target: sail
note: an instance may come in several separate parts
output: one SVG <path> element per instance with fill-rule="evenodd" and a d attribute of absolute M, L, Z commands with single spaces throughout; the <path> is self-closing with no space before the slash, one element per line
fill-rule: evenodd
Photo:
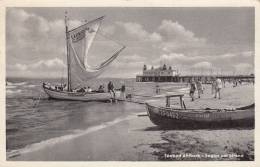
<path fill-rule="evenodd" d="M 83 86 L 88 80 L 96 77 L 102 73 L 105 69 L 119 54 L 124 48 L 124 47 L 120 49 L 120 50 L 116 52 L 108 59 L 103 62 L 98 66 L 93 67 L 88 64 L 88 53 L 92 43 L 100 26 L 103 17 L 100 17 L 81 26 L 68 32 L 69 36 L 68 43 L 69 50 L 70 72 L 70 80 L 71 88 L 74 89 Z"/>

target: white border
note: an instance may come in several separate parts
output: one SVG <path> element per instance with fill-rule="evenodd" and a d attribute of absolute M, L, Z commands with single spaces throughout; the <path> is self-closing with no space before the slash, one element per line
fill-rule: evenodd
<path fill-rule="evenodd" d="M 198 0 L 194 1 L 190 0 L 143 0 L 111 0 L 109 1 L 101 0 L 43 0 L 0 0 L 0 69 L 0 96 L 0 117 L 1 121 L 0 126 L 0 167 L 4 166 L 7 167 L 16 167 L 20 166 L 25 167 L 32 167 L 63 166 L 67 167 L 72 166 L 86 166 L 90 167 L 95 166 L 123 166 L 127 167 L 138 166 L 147 166 L 151 167 L 158 166 L 162 167 L 167 166 L 197 166 L 201 167 L 206 166 L 210 166 L 214 167 L 218 166 L 249 167 L 255 167 L 260 166 L 259 157 L 259 148 L 260 144 L 259 119 L 260 118 L 258 101 L 260 95 L 256 93 L 259 92 L 259 81 L 258 76 L 260 72 L 259 64 L 260 60 L 259 56 L 257 56 L 260 52 L 260 32 L 259 34 L 260 26 L 259 22 L 260 20 L 260 1 L 254 0 L 229 0 L 227 3 L 227 0 Z M 195 161 L 185 161 L 151 162 L 137 162 L 133 161 L 125 162 L 102 161 L 98 162 L 88 161 L 73 162 L 69 161 L 61 162 L 37 162 L 29 161 L 31 162 L 21 161 L 6 161 L 5 124 L 5 69 L 6 71 L 5 62 L 5 8 L 8 7 L 247 7 L 255 7 L 255 77 L 255 96 L 256 108 L 255 147 L 255 161 L 250 162 L 232 161 L 205 161 L 201 162 Z"/>

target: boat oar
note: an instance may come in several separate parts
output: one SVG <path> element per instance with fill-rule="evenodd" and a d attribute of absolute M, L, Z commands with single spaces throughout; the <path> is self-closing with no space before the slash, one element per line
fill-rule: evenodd
<path fill-rule="evenodd" d="M 141 112 L 143 113 L 138 113 L 137 116 L 139 117 L 148 116 L 147 112 Z"/>
<path fill-rule="evenodd" d="M 139 114 L 137 115 L 138 117 L 149 116 L 147 114 Z"/>

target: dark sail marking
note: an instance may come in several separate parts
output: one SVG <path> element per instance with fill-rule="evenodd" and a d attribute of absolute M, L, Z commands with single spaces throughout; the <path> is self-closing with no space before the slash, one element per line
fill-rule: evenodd
<path fill-rule="evenodd" d="M 85 29 L 82 30 L 71 35 L 72 42 L 77 42 L 85 38 Z"/>

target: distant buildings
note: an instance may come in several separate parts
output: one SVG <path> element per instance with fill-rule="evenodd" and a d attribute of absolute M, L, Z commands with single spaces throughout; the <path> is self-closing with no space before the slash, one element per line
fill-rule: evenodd
<path fill-rule="evenodd" d="M 143 70 L 143 74 L 141 75 L 137 75 L 136 77 L 136 81 L 139 82 L 177 82 L 177 78 L 178 74 L 177 70 L 171 68 L 173 67 L 170 66 L 168 67 L 164 64 L 163 66 L 156 68 L 155 69 L 152 65 L 151 69 L 147 69 L 147 67 L 148 66 L 144 65 Z"/>
<path fill-rule="evenodd" d="M 136 78 L 136 82 L 186 82 L 186 83 L 191 81 L 192 77 L 195 80 L 200 80 L 204 83 L 210 83 L 216 77 L 226 81 L 232 82 L 234 80 L 241 80 L 247 82 L 254 82 L 254 74 L 248 75 L 189 75 L 181 76 L 176 69 L 172 69 L 171 65 L 167 67 L 165 64 L 163 66 L 156 68 L 155 69 L 152 65 L 151 69 L 147 69 L 147 67 L 145 64 L 143 67 L 143 74 L 141 75 L 137 75 Z"/>

